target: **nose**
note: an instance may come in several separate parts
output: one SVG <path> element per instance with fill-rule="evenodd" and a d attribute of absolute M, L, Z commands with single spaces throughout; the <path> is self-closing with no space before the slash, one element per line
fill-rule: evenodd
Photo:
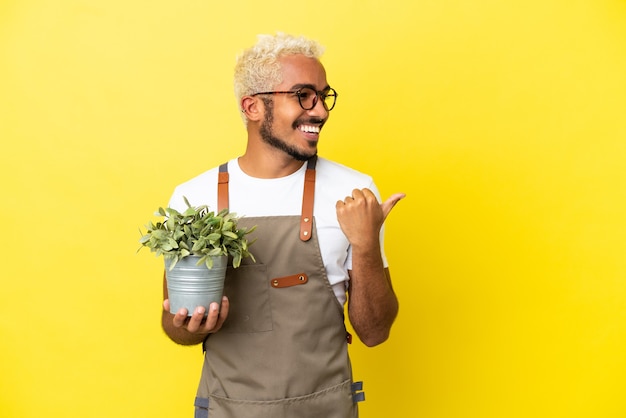
<path fill-rule="evenodd" d="M 312 116 L 318 117 L 324 120 L 328 119 L 329 113 L 324 104 L 324 102 L 320 97 L 319 93 L 317 93 L 316 102 L 312 109 L 308 110 L 307 113 Z"/>

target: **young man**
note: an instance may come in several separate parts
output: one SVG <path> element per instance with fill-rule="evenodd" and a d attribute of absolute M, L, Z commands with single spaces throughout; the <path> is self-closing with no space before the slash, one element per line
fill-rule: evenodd
<path fill-rule="evenodd" d="M 384 254 L 382 228 L 385 218 L 404 194 L 395 194 L 381 204 L 376 187 L 369 176 L 317 156 L 317 146 L 321 132 L 337 99 L 337 93 L 328 84 L 324 68 L 319 60 L 322 50 L 316 42 L 300 37 L 279 34 L 275 36 L 260 36 L 258 43 L 239 56 L 235 70 L 235 91 L 248 135 L 247 147 L 244 154 L 177 187 L 170 201 L 171 208 L 184 209 L 184 195 L 194 207 L 203 203 L 216 210 L 226 207 L 241 216 L 240 226 L 258 226 L 250 239 L 257 239 L 251 249 L 257 262 L 246 260 L 239 269 L 228 269 L 222 305 L 212 304 L 206 317 L 202 307 L 189 314 L 184 308 L 175 314 L 170 314 L 167 290 L 164 282 L 163 328 L 173 341 L 186 345 L 204 343 L 205 359 L 196 401 L 196 417 L 345 418 L 358 416 L 356 402 L 363 398 L 359 385 L 353 382 L 346 344 L 349 337 L 344 325 L 343 306 L 347 298 L 349 319 L 360 340 L 369 347 L 379 344 L 387 339 L 398 308 Z"/>

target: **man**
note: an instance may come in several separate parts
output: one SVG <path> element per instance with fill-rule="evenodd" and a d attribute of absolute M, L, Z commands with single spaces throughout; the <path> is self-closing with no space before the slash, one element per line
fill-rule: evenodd
<path fill-rule="evenodd" d="M 202 343 L 206 354 L 196 401 L 196 417 L 345 418 L 358 416 L 356 402 L 362 399 L 359 385 L 353 382 L 346 344 L 350 338 L 344 326 L 343 306 L 347 298 L 349 319 L 360 340 L 368 346 L 376 346 L 387 339 L 398 308 L 382 246 L 382 226 L 387 215 L 404 194 L 395 194 L 380 205 L 377 190 L 370 177 L 316 155 L 320 133 L 337 99 L 337 93 L 328 84 L 324 67 L 319 60 L 322 50 L 316 42 L 279 33 L 275 36 L 260 36 L 258 43 L 239 56 L 235 70 L 235 91 L 249 139 L 244 154 L 177 187 L 170 201 L 170 207 L 185 209 L 183 195 L 193 205 L 207 204 L 216 210 L 226 207 L 241 216 L 240 226 L 258 226 L 250 239 L 257 239 L 251 249 L 257 262 L 245 260 L 241 267 L 228 271 L 222 303 L 210 305 L 208 314 L 200 307 L 190 314 L 184 308 L 175 314 L 170 314 L 167 290 L 164 282 L 163 329 L 174 342 L 187 345 Z"/>

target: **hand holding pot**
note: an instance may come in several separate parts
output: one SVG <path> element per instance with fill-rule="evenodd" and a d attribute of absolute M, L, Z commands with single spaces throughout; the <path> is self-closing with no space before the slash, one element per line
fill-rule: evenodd
<path fill-rule="evenodd" d="M 181 338 L 179 343 L 195 344 L 202 341 L 208 334 L 217 332 L 222 326 L 228 314 L 229 308 L 229 301 L 225 295 L 221 302 L 221 307 L 216 302 L 210 303 L 208 315 L 205 316 L 205 308 L 200 306 L 195 309 L 190 317 L 186 308 L 181 308 L 174 314 L 169 314 L 170 306 L 169 299 L 165 299 L 163 303 L 164 313 L 171 318 L 170 324 L 166 324 L 165 319 L 163 324 L 164 328 L 171 328 L 172 326 L 179 331 L 184 331 L 193 335 L 188 335 L 189 338 Z M 201 338 L 199 342 L 197 338 Z"/>

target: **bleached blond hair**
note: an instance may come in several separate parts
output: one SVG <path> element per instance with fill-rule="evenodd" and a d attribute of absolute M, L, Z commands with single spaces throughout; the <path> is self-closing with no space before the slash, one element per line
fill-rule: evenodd
<path fill-rule="evenodd" d="M 238 105 L 241 106 L 241 100 L 244 96 L 265 91 L 271 91 L 274 87 L 282 82 L 282 73 L 279 58 L 288 55 L 302 55 L 319 60 L 325 49 L 318 43 L 303 36 L 294 36 L 280 32 L 275 35 L 258 35 L 258 40 L 255 45 L 243 51 L 237 58 L 234 74 L 234 90 Z M 242 112 L 243 121 L 247 124 L 247 119 Z"/>

